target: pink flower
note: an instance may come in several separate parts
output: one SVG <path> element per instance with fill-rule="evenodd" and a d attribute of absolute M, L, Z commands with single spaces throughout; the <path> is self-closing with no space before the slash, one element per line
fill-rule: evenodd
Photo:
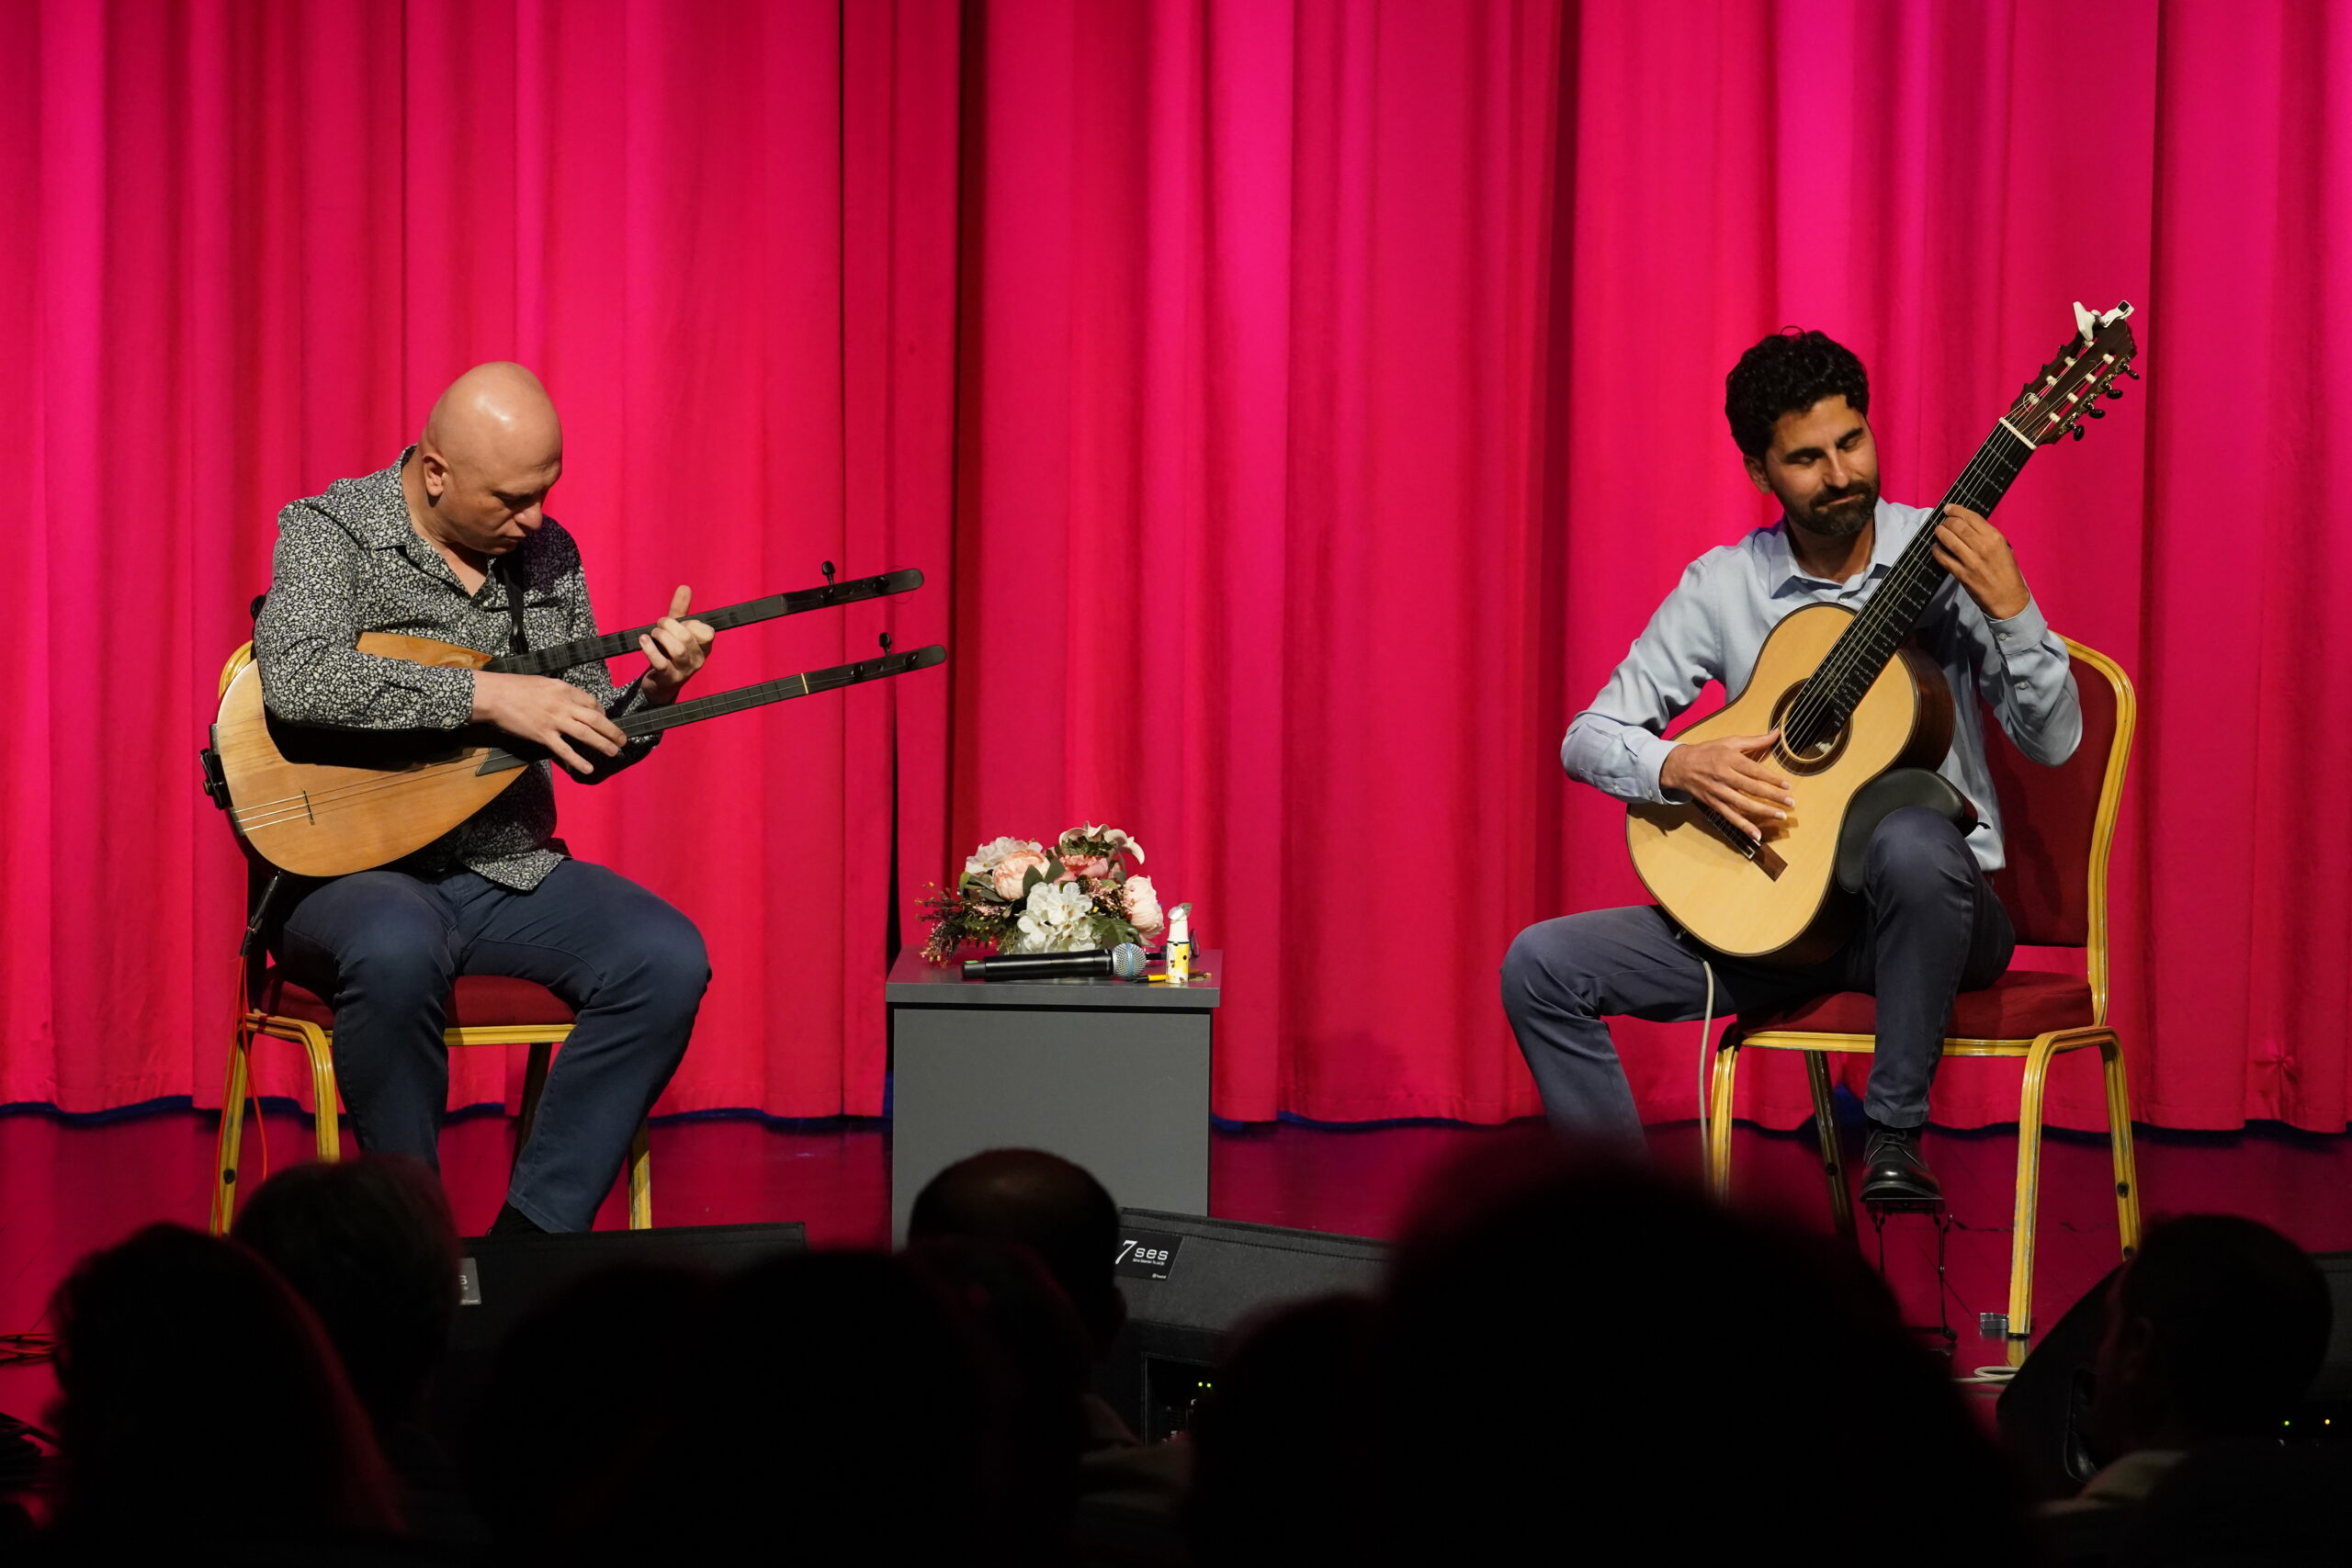
<path fill-rule="evenodd" d="M 1126 918 L 1139 934 L 1148 938 L 1158 932 L 1164 925 L 1164 916 L 1148 876 L 1135 876 L 1127 879 L 1121 887 L 1120 900 Z"/>
<path fill-rule="evenodd" d="M 1108 874 L 1110 864 L 1109 857 L 1099 855 L 1076 855 L 1066 853 L 1059 856 L 1066 878 L 1099 878 Z"/>
<path fill-rule="evenodd" d="M 1050 871 L 1051 863 L 1044 853 L 1032 850 L 1022 850 L 1007 856 L 995 864 L 991 873 L 994 888 L 999 897 L 1008 901 L 1020 899 L 1026 873 L 1033 868 L 1042 872 Z"/>

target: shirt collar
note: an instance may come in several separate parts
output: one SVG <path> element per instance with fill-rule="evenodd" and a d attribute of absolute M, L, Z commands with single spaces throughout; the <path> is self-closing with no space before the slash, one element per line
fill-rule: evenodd
<path fill-rule="evenodd" d="M 1788 525 L 1785 515 L 1769 528 L 1759 531 L 1759 543 L 1770 592 L 1776 595 L 1794 585 L 1814 584 L 1840 587 L 1844 584 L 1812 576 L 1800 567 L 1787 540 Z M 1894 539 L 1890 505 L 1883 497 L 1874 503 L 1873 520 L 1875 527 L 1871 558 L 1862 575 L 1866 581 L 1892 570 L 1902 553 L 1900 543 Z"/>
<path fill-rule="evenodd" d="M 401 475 L 416 446 L 412 444 L 390 468 L 367 476 L 359 482 L 364 496 L 355 533 L 366 547 L 400 550 L 418 570 L 443 581 L 451 590 L 487 605 L 503 608 L 506 575 L 494 562 L 481 588 L 469 592 L 438 552 L 417 534 L 408 512 Z"/>
<path fill-rule="evenodd" d="M 415 534 L 408 513 L 401 476 L 406 462 L 416 447 L 411 445 L 390 467 L 368 475 L 358 481 L 361 504 L 353 519 L 355 535 L 364 546 L 373 548 L 405 548 L 410 543 L 424 544 Z"/>

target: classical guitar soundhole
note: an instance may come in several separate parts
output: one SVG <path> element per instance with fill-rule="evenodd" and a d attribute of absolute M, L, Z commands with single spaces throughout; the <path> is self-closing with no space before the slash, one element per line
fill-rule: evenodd
<path fill-rule="evenodd" d="M 1850 721 L 1838 727 L 1832 734 L 1802 750 L 1792 748 L 1785 732 L 1787 716 L 1809 682 L 1798 682 L 1782 693 L 1772 709 L 1772 727 L 1783 730 L 1782 739 L 1774 749 L 1774 757 L 1787 769 L 1801 775 L 1817 774 L 1834 765 L 1846 749 L 1851 733 Z"/>

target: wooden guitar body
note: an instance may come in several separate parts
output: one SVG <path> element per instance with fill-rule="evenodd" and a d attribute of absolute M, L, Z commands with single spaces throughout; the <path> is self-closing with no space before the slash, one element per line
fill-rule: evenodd
<path fill-rule="evenodd" d="M 269 863 L 300 876 L 325 877 L 377 867 L 423 848 L 462 822 L 524 775 L 524 770 L 479 771 L 495 742 L 486 731 L 363 731 L 290 725 L 266 713 L 257 665 L 248 663 L 224 693 L 212 737 L 227 787 L 232 819 L 247 843 Z M 368 633 L 357 638 L 358 651 L 433 666 L 481 668 L 492 657 L 464 647 L 397 634 Z"/>
<path fill-rule="evenodd" d="M 1843 728 L 1804 755 L 1777 750 L 1766 761 L 1790 779 L 1796 805 L 1784 820 L 1764 824 L 1764 839 L 1752 858 L 1737 850 L 1692 806 L 1636 805 L 1628 811 L 1628 842 L 1635 870 L 1653 897 L 1693 938 L 1722 953 L 1799 965 L 1826 957 L 1843 941 L 1852 914 L 1835 881 L 1835 862 L 1849 806 L 1865 784 L 1894 766 L 1935 767 L 1949 750 L 1954 719 L 1951 692 L 1939 669 L 1917 647 L 1905 646 L 1881 668 Z M 1826 604 L 1802 607 L 1780 622 L 1766 640 L 1745 688 L 1727 705 L 1676 737 L 1689 741 L 1772 731 L 1853 619 L 1848 608 Z"/>

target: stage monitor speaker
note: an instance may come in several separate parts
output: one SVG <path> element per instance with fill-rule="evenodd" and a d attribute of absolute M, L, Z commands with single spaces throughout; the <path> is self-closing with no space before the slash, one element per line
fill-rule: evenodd
<path fill-rule="evenodd" d="M 617 1268 L 684 1269 L 721 1280 L 766 1260 L 806 1251 L 805 1225 L 795 1222 L 473 1237 L 461 1239 L 460 1302 L 447 1358 L 435 1382 L 434 1426 L 452 1433 L 467 1417 L 501 1347 L 518 1322 L 589 1276 Z"/>
<path fill-rule="evenodd" d="M 1227 1333 L 1239 1322 L 1270 1307 L 1332 1293 L 1375 1292 L 1388 1248 L 1371 1239 L 1129 1208 L 1121 1213 L 1120 1249 L 1114 1269 L 1128 1306 L 1128 1319 L 1101 1372 L 1100 1393 L 1146 1441 L 1156 1441 L 1185 1429 L 1193 1404 L 1210 1384 Z"/>
<path fill-rule="evenodd" d="M 460 1309 L 451 1345 L 457 1351 L 487 1350 L 503 1342 L 516 1322 L 582 1278 L 616 1267 L 683 1269 L 722 1279 L 769 1258 L 806 1251 L 805 1225 L 795 1222 L 473 1237 L 461 1241 Z"/>
<path fill-rule="evenodd" d="M 2004 1444 L 2015 1458 L 2033 1496 L 2042 1500 L 2074 1496 L 2104 1462 L 2089 1434 L 2096 1358 L 2106 1330 L 2106 1303 L 2119 1267 L 2086 1292 L 2035 1347 L 1998 1400 L 1997 1418 Z M 2332 1444 L 2352 1442 L 2352 1252 L 2312 1255 L 2328 1284 L 2333 1308 L 2331 1337 L 2314 1384 L 2284 1425 L 2282 1441 Z"/>

